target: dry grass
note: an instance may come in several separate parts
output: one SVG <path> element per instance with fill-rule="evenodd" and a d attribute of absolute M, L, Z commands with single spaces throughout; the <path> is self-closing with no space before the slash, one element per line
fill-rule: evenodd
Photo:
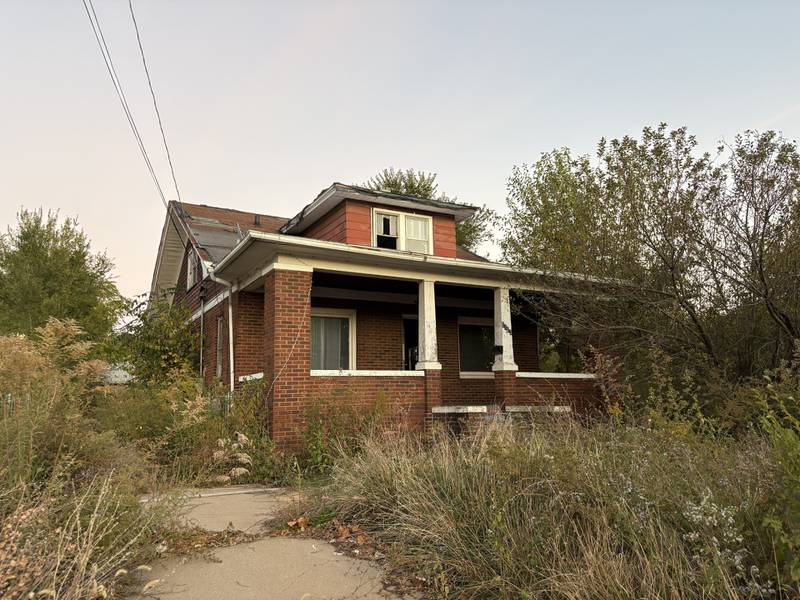
<path fill-rule="evenodd" d="M 668 598 L 681 599 L 769 597 L 777 585 L 769 567 L 772 552 L 760 526 L 765 509 L 763 500 L 772 490 L 774 472 L 765 440 L 755 436 L 737 444 L 730 440 L 603 424 L 588 428 L 571 421 L 521 426 L 505 421 L 493 423 L 457 440 L 443 434 L 432 441 L 385 433 L 362 441 L 360 454 L 341 456 L 332 472 L 333 482 L 324 492 L 317 509 L 349 522 L 358 522 L 395 549 L 389 560 L 394 567 L 423 573 L 437 594 L 447 597 L 474 598 L 645 599 Z"/>

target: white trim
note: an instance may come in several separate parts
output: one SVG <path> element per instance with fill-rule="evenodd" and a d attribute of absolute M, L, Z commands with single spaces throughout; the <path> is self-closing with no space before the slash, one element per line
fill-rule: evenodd
<path fill-rule="evenodd" d="M 491 371 L 460 371 L 459 374 L 460 379 L 494 379 L 494 373 Z"/>
<path fill-rule="evenodd" d="M 264 372 L 259 372 L 252 374 L 239 376 L 238 381 L 243 382 L 262 379 L 264 376 Z"/>
<path fill-rule="evenodd" d="M 414 254 L 420 254 L 431 255 L 434 253 L 433 230 L 433 218 L 429 215 L 405 212 L 373 206 L 371 213 L 371 234 L 372 246 L 377 248 L 377 239 L 376 218 L 379 213 L 397 217 L 397 246 L 396 250 L 400 251 L 409 252 L 406 248 L 406 217 L 410 216 L 416 218 L 427 220 L 428 238 L 428 247 L 426 253 L 412 252 Z"/>
<path fill-rule="evenodd" d="M 591 282 L 609 282 L 614 281 L 568 273 L 548 273 L 538 270 L 516 268 L 510 265 L 486 261 L 468 260 L 362 246 L 283 234 L 268 233 L 250 230 L 245 238 L 217 264 L 215 270 L 221 274 L 255 243 L 269 244 L 273 246 L 270 253 L 256 260 L 272 262 L 276 255 L 283 253 L 282 258 L 292 258 L 296 261 L 293 267 L 283 267 L 298 270 L 304 268 L 325 269 L 325 264 L 337 265 L 336 270 L 367 275 L 375 271 L 382 272 L 384 276 L 411 279 L 433 278 L 442 282 L 496 288 L 499 280 L 515 279 L 514 288 L 541 291 L 558 291 L 554 287 L 529 283 L 532 276 L 549 276 Z M 251 275 L 252 271 L 232 275 L 236 279 Z M 378 267 L 379 261 L 392 264 L 394 268 Z M 421 278 L 419 268 L 428 269 L 428 274 Z M 304 258 L 312 258 L 312 254 L 317 253 L 313 260 L 300 260 L 301 253 Z M 335 259 L 337 254 L 343 255 L 339 261 Z M 361 266 L 355 267 L 356 261 L 361 261 Z"/>
<path fill-rule="evenodd" d="M 348 331 L 348 346 L 350 370 L 357 370 L 357 357 L 356 346 L 357 340 L 356 331 L 357 315 L 356 310 L 328 308 L 317 308 L 311 307 L 311 317 L 324 317 L 347 318 L 349 322 Z"/>
<path fill-rule="evenodd" d="M 213 308 L 225 300 L 230 294 L 229 288 L 224 290 L 220 293 L 215 296 L 209 301 L 205 301 L 203 313 L 207 313 Z M 201 309 L 198 309 L 193 313 L 189 319 L 190 322 L 197 320 L 201 314 Z"/>
<path fill-rule="evenodd" d="M 432 407 L 432 413 L 437 414 L 484 414 L 488 412 L 487 406 L 467 405 L 462 405 L 460 406 L 436 406 Z"/>
<path fill-rule="evenodd" d="M 558 413 L 563 414 L 572 412 L 572 407 L 565 405 L 505 405 L 505 412 L 516 413 Z"/>
<path fill-rule="evenodd" d="M 536 372 L 517 372 L 515 377 L 522 378 L 547 379 L 595 379 L 597 375 L 589 373 L 558 373 Z"/>
<path fill-rule="evenodd" d="M 424 371 L 390 370 L 311 370 L 310 375 L 316 377 L 408 377 L 425 377 Z"/>

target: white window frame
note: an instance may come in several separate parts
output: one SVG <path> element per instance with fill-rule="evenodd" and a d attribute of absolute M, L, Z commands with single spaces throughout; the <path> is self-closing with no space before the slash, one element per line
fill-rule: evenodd
<path fill-rule="evenodd" d="M 202 265 L 198 265 L 199 261 L 199 257 L 191 246 L 186 256 L 186 265 L 187 291 L 193 288 L 199 282 L 201 278 L 199 277 L 198 268 L 202 269 Z"/>
<path fill-rule="evenodd" d="M 467 325 L 494 326 L 494 320 L 491 318 L 462 316 L 457 317 L 457 349 L 459 372 L 460 379 L 493 379 L 495 374 L 491 371 L 461 371 L 460 325 Z"/>
<path fill-rule="evenodd" d="M 433 225 L 433 218 L 428 215 L 406 212 L 397 211 L 374 206 L 373 205 L 371 218 L 372 246 L 377 248 L 377 240 L 378 234 L 376 224 L 378 214 L 392 215 L 397 217 L 397 233 L 398 245 L 397 250 L 406 251 L 406 217 L 412 217 L 422 219 L 427 221 L 428 229 L 428 250 L 425 254 L 434 254 Z"/>
<path fill-rule="evenodd" d="M 349 367 L 348 371 L 357 369 L 356 356 L 357 356 L 356 347 L 356 330 L 357 314 L 356 310 L 328 308 L 311 308 L 311 317 L 323 317 L 348 318 L 348 341 Z"/>

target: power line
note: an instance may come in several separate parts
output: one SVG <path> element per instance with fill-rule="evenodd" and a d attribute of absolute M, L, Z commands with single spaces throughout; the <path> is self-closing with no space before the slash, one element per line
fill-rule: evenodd
<path fill-rule="evenodd" d="M 163 205 L 168 209 L 168 204 L 145 147 L 128 104 L 119 78 L 116 72 L 110 52 L 107 45 L 98 19 L 91 0 L 82 0 L 88 18 L 108 72 L 137 143 L 148 170 L 155 185 Z"/>
<path fill-rule="evenodd" d="M 158 123 L 166 153 L 179 205 L 181 202 L 180 194 L 170 151 L 167 142 L 161 117 L 146 60 L 139 31 L 132 4 L 132 0 L 128 0 L 129 7 L 143 64 Z"/>

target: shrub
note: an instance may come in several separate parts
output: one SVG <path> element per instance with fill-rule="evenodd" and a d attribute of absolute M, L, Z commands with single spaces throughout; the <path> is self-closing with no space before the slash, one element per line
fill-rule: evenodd
<path fill-rule="evenodd" d="M 0 414 L 0 513 L 3 523 L 0 533 L 0 597 L 54 597 L 67 599 L 100 598 L 112 593 L 120 569 L 146 555 L 151 541 L 169 525 L 169 515 L 156 503 L 145 511 L 137 499 L 148 469 L 146 458 L 130 444 L 122 443 L 112 431 L 100 431 L 89 410 L 99 394 L 104 364 L 88 358 L 92 345 L 82 341 L 82 331 L 74 322 L 51 321 L 37 332 L 36 338 L 0 337 L 0 395 L 4 400 Z"/>

